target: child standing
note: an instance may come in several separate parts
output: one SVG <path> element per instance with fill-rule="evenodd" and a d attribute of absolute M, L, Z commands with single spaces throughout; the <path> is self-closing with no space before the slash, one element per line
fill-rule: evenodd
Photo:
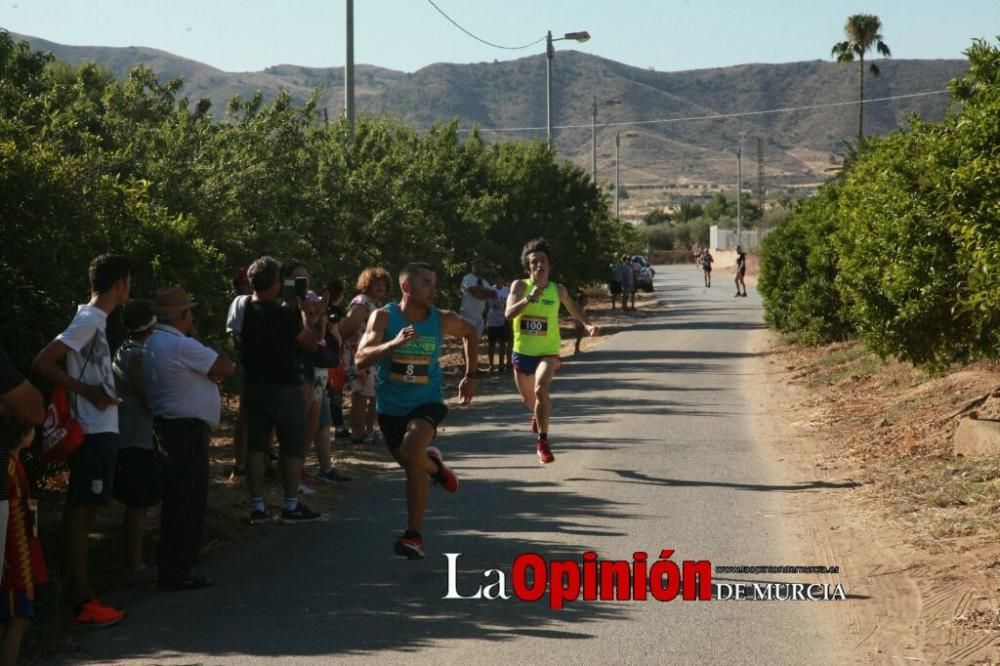
<path fill-rule="evenodd" d="M 161 501 L 161 468 L 153 442 L 153 416 L 149 406 L 143 376 L 144 345 L 156 328 L 156 321 L 150 300 L 135 299 L 125 305 L 124 320 L 128 337 L 117 352 L 112 364 L 117 394 L 122 401 L 119 407 L 119 449 L 112 496 L 126 507 L 123 527 L 128 570 L 131 575 L 140 575 L 148 570 L 143 557 L 143 539 L 148 509 Z"/>
<path fill-rule="evenodd" d="M 574 320 L 575 332 L 575 341 L 574 354 L 580 354 L 580 349 L 581 341 L 583 337 L 588 335 L 585 325 L 579 320 Z M 586 309 L 589 302 L 589 297 L 579 288 L 574 297 L 574 299 L 578 305 L 581 312 L 586 316 Z"/>
<path fill-rule="evenodd" d="M 48 582 L 48 574 L 37 529 L 37 505 L 30 495 L 30 486 L 25 469 L 19 460 L 19 451 L 29 446 L 33 441 L 35 432 L 32 426 L 22 426 L 14 429 L 15 438 L 6 472 L 8 481 L 10 509 L 7 531 L 2 580 L 1 584 L 3 603 L 0 612 L 0 661 L 4 664 L 16 664 L 22 639 L 31 620 L 35 615 L 36 587 Z"/>

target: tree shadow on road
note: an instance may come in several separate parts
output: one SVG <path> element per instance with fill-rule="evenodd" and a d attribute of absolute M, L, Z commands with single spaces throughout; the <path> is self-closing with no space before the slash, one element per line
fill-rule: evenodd
<path fill-rule="evenodd" d="M 532 637 L 579 640 L 597 637 L 591 625 L 626 618 L 633 609 L 628 603 L 573 603 L 557 613 L 541 602 L 442 599 L 448 584 L 446 553 L 460 553 L 458 591 L 468 596 L 486 582 L 482 572 L 495 568 L 509 575 L 514 558 L 525 552 L 539 552 L 549 559 L 575 559 L 609 538 L 625 547 L 629 535 L 617 527 L 625 518 L 635 520 L 643 507 L 562 484 L 556 471 L 536 465 L 527 413 L 515 396 L 508 377 L 509 397 L 490 402 L 490 409 L 455 410 L 442 429 L 441 444 L 449 460 L 472 469 L 502 457 L 518 470 L 517 479 L 496 474 L 465 481 L 454 496 L 434 489 L 424 529 L 428 559 L 411 563 L 392 554 L 392 545 L 406 518 L 401 471 L 386 472 L 379 481 L 360 485 L 343 503 L 332 522 L 298 526 L 262 526 L 260 541 L 223 560 L 208 563 L 218 585 L 214 589 L 135 599 L 126 622 L 105 632 L 66 662 L 92 659 L 116 664 L 126 659 L 160 661 L 198 654 L 233 660 L 355 656 L 374 661 L 399 661 L 416 651 L 455 641 L 481 641 L 488 662 L 490 644 Z M 589 424 L 605 423 L 621 414 L 729 418 L 746 412 L 719 409 L 732 364 L 756 354 L 707 350 L 647 352 L 615 350 L 607 344 L 568 361 L 555 385 L 554 432 L 574 432 L 570 447 L 584 451 L 627 449 L 639 441 L 634 433 L 613 437 L 587 435 Z M 723 310 L 672 296 L 666 315 L 637 324 L 631 330 L 755 330 L 758 323 L 702 320 Z M 750 491 L 799 492 L 852 485 L 817 482 L 779 486 L 673 479 L 626 469 L 600 469 L 608 478 L 568 480 L 683 487 L 717 486 Z M 719 376 L 720 388 L 678 385 L 670 376 Z M 720 390 L 719 399 L 708 404 L 704 392 Z M 461 433 L 449 432 L 455 422 L 463 426 Z M 624 551 L 603 556 L 625 557 Z M 622 391 L 625 399 L 610 398 Z"/>
<path fill-rule="evenodd" d="M 225 657 L 273 659 L 290 657 L 364 655 L 370 658 L 397 660 L 378 651 L 409 653 L 443 642 L 466 640 L 492 642 L 531 637 L 580 640 L 594 637 L 586 626 L 625 616 L 629 611 L 626 603 L 575 603 L 558 612 L 549 609 L 545 598 L 539 602 L 442 599 L 448 586 L 446 552 L 459 553 L 458 592 L 466 597 L 497 578 L 483 579 L 484 570 L 501 569 L 509 576 L 514 559 L 524 552 L 539 552 L 547 559 L 578 559 L 600 539 L 627 537 L 614 527 L 619 518 L 634 513 L 634 505 L 593 494 L 565 490 L 547 469 L 534 465 L 526 480 L 474 479 L 453 495 L 434 489 L 424 530 L 428 559 L 411 563 L 392 554 L 392 543 L 406 516 L 402 471 L 385 474 L 383 482 L 363 487 L 340 508 L 336 522 L 297 526 L 264 526 L 261 541 L 212 569 L 218 585 L 210 590 L 140 598 L 129 608 L 130 619 L 88 643 L 89 653 L 76 653 L 69 662 L 91 659 L 115 664 L 127 659 L 159 661 L 197 654 Z M 505 433 L 476 445 L 469 443 L 449 459 L 461 459 L 480 448 L 510 453 L 524 433 Z M 523 453 L 534 462 L 533 450 Z"/>
<path fill-rule="evenodd" d="M 780 492 L 796 492 L 835 489 L 851 489 L 861 487 L 861 483 L 853 481 L 833 482 L 818 480 L 781 485 L 750 484 L 701 480 L 690 480 L 654 477 L 634 470 L 610 469 L 597 468 L 597 471 L 618 475 L 623 483 L 629 483 L 675 487 L 717 487 L 751 491 Z M 595 481 L 606 482 L 606 479 L 590 479 L 578 477 L 566 480 L 571 481 Z"/>

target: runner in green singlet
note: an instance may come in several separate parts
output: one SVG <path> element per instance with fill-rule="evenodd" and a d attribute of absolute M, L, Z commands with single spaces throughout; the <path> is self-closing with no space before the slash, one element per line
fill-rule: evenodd
<path fill-rule="evenodd" d="M 551 408 L 550 385 L 559 364 L 560 339 L 558 318 L 560 303 L 582 325 L 590 336 L 598 335 L 600 329 L 591 325 L 564 285 L 550 281 L 550 249 L 544 238 L 538 238 L 526 243 L 521 254 L 522 265 L 529 273 L 529 278 L 516 280 L 512 283 L 505 314 L 513 322 L 514 338 L 512 360 L 516 385 L 526 407 L 533 412 L 532 430 L 537 433 L 536 451 L 541 464 L 553 463 L 554 457 L 549 446 L 548 431 Z"/>

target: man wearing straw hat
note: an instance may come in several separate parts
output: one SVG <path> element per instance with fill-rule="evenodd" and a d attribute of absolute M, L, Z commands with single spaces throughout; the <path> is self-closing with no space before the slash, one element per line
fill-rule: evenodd
<path fill-rule="evenodd" d="M 233 374 L 236 369 L 232 361 L 193 338 L 193 304 L 182 287 L 172 286 L 157 290 L 153 308 L 158 321 L 157 329 L 146 343 L 144 377 L 158 443 L 164 455 L 160 538 L 157 556 L 159 589 L 166 591 L 198 589 L 211 586 L 213 581 L 193 571 L 198 559 L 205 517 L 209 476 L 209 442 L 211 429 L 219 423 L 221 414 L 221 397 L 216 382 Z"/>

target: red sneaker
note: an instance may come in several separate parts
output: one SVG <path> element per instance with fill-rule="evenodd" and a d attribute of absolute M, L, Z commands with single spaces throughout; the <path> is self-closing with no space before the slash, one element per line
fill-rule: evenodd
<path fill-rule="evenodd" d="M 537 434 L 539 432 L 537 420 L 535 416 L 533 415 L 531 419 L 531 430 L 532 432 Z"/>
<path fill-rule="evenodd" d="M 540 464 L 546 464 L 554 462 L 555 458 L 550 449 L 548 441 L 549 440 L 537 439 L 536 450 Z"/>
<path fill-rule="evenodd" d="M 413 560 L 423 559 L 425 555 L 423 548 L 422 536 L 408 529 L 403 535 L 397 538 L 394 547 L 394 552 L 398 555 Z"/>
<path fill-rule="evenodd" d="M 443 459 L 440 450 L 436 447 L 427 447 L 426 454 L 434 463 L 438 465 L 439 471 L 435 474 L 431 475 L 435 482 L 445 490 L 452 493 L 457 491 L 459 483 L 457 477 L 448 467 L 443 464 Z"/>
<path fill-rule="evenodd" d="M 76 615 L 74 619 L 76 623 L 90 626 L 96 628 L 108 627 L 118 623 L 124 618 L 125 614 L 111 607 L 105 606 L 101 604 L 95 599 L 91 599 L 83 603 L 80 612 Z"/>

